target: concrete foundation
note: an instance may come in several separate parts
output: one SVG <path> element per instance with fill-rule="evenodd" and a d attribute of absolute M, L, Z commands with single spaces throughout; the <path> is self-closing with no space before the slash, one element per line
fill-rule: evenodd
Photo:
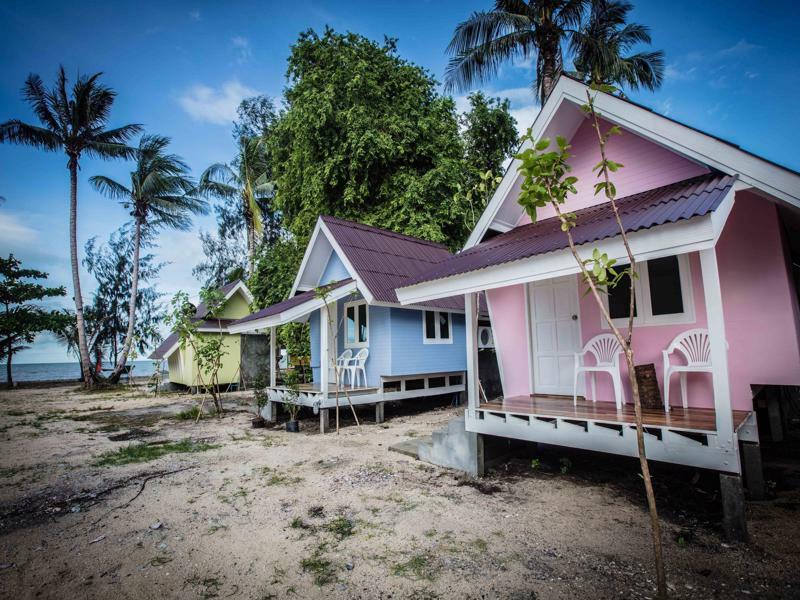
<path fill-rule="evenodd" d="M 763 470 L 760 445 L 756 443 L 742 443 L 740 455 L 742 463 L 745 485 L 750 499 L 758 501 L 765 499 L 765 484 L 763 474 Z"/>
<path fill-rule="evenodd" d="M 384 403 L 375 403 L 375 419 L 376 423 L 383 423 L 385 419 L 384 414 Z"/>
<path fill-rule="evenodd" d="M 746 524 L 746 509 L 742 479 L 739 475 L 725 474 L 719 474 L 723 509 L 723 520 L 722 524 L 724 536 L 730 541 L 745 542 L 749 539 Z"/>
<path fill-rule="evenodd" d="M 270 401 L 268 401 L 266 405 L 262 410 L 261 416 L 268 421 L 273 423 L 277 422 L 277 403 Z"/>
<path fill-rule="evenodd" d="M 465 430 L 464 418 L 463 416 L 450 421 L 445 429 L 434 432 L 430 443 L 419 443 L 419 459 L 440 466 L 462 471 L 474 477 L 479 477 L 485 474 L 484 436 Z"/>
<path fill-rule="evenodd" d="M 330 429 L 330 413 L 329 409 L 322 409 L 319 411 L 320 423 L 320 433 L 323 434 L 327 433 Z"/>

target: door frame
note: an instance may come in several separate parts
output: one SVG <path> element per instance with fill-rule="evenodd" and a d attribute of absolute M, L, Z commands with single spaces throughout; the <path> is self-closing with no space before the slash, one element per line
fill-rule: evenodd
<path fill-rule="evenodd" d="M 536 324 L 536 316 L 534 310 L 534 304 L 532 288 L 538 284 L 545 284 L 563 280 L 572 279 L 575 293 L 578 334 L 578 350 L 583 347 L 583 342 L 581 328 L 582 318 L 580 308 L 580 298 L 578 280 L 578 274 L 559 277 L 544 279 L 527 283 L 525 287 L 526 320 L 529 354 L 529 386 L 531 395 L 536 395 L 535 389 L 537 378 L 535 369 L 537 350 L 536 337 L 533 332 Z M 584 377 L 580 377 L 577 386 L 578 395 L 584 395 L 585 382 Z M 571 389 L 568 395 L 572 395 Z"/>

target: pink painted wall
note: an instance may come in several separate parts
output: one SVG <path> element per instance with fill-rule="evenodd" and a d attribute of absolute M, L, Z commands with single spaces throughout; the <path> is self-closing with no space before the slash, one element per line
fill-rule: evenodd
<path fill-rule="evenodd" d="M 717 248 L 729 351 L 730 381 L 734 408 L 751 408 L 751 384 L 800 385 L 800 346 L 796 308 L 796 296 L 789 273 L 777 207 L 767 200 L 750 192 L 736 193 L 735 205 L 720 239 Z"/>
<path fill-rule="evenodd" d="M 768 200 L 747 192 L 740 192 L 717 247 L 728 343 L 732 404 L 735 409 L 752 409 L 751 384 L 800 385 L 800 327 L 797 303 L 788 268 L 777 210 Z M 610 140 L 608 155 L 626 166 L 615 175 L 618 198 L 705 173 L 706 169 L 636 135 L 626 132 Z M 515 286 L 487 292 L 494 318 L 493 325 L 504 375 L 504 396 L 529 395 L 529 358 L 525 316 L 524 287 Z M 662 352 L 678 334 L 690 328 L 705 327 L 707 322 L 699 255 L 689 255 L 696 322 L 678 325 L 638 327 L 635 333 L 634 349 L 638 363 L 654 363 L 663 391 Z M 573 174 L 579 177 L 579 193 L 568 207 L 573 210 L 604 201 L 593 196 L 591 186 L 595 178 L 590 169 L 599 159 L 591 127 L 585 121 L 573 137 Z M 711 380 L 707 374 L 690 374 L 688 378 L 690 406 L 713 407 Z M 591 297 L 583 296 L 580 301 L 582 335 L 584 342 L 607 329 L 602 328 L 600 314 Z M 598 375 L 598 400 L 614 401 L 610 383 Z M 671 383 L 670 404 L 680 405 L 680 379 L 676 376 Z M 540 219 L 552 215 L 540 212 Z M 623 365 L 623 379 L 628 376 Z"/>
<path fill-rule="evenodd" d="M 525 294 L 523 285 L 515 285 L 488 291 L 487 298 L 491 314 L 494 318 L 492 321 L 493 333 L 496 343 L 498 360 L 503 373 L 504 397 L 530 394 L 529 377 L 530 362 L 529 358 L 526 319 Z"/>
<path fill-rule="evenodd" d="M 657 326 L 643 326 L 635 327 L 633 345 L 636 364 L 654 363 L 663 394 L 663 352 L 677 335 L 689 329 L 706 327 L 707 323 L 704 293 L 698 253 L 692 253 L 689 257 L 695 313 L 695 323 Z M 599 308 L 592 296 L 582 294 L 580 302 L 581 318 L 581 334 L 584 343 L 596 335 L 610 332 L 604 326 Z M 687 379 L 690 405 L 713 407 L 713 398 L 710 376 L 703 374 L 688 374 Z M 614 397 L 609 377 L 601 374 L 596 376 L 598 401 L 614 402 Z M 679 376 L 674 375 L 671 381 L 670 402 L 674 405 L 681 405 Z M 621 373 L 627 401 L 631 401 L 627 382 L 628 370 L 621 358 Z M 587 392 L 591 390 L 588 376 L 585 383 Z"/>
<path fill-rule="evenodd" d="M 607 148 L 607 157 L 624 165 L 614 176 L 613 180 L 617 189 L 617 197 L 620 198 L 709 172 L 706 168 L 680 156 L 631 132 L 623 131 L 622 135 L 610 137 Z M 593 186 L 598 180 L 591 168 L 599 162 L 600 157 L 595 133 L 587 119 L 579 127 L 571 141 L 571 174 L 578 177 L 578 194 L 568 200 L 567 209 L 575 210 L 607 201 L 604 196 L 593 196 Z M 551 208 L 539 210 L 538 219 L 552 217 L 554 213 Z M 524 213 L 518 224 L 530 223 L 528 215 Z M 605 127 L 611 126 L 604 122 Z"/>

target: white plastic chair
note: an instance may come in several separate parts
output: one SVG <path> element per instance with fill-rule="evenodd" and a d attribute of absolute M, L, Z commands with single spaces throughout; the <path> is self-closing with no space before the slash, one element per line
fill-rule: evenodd
<path fill-rule="evenodd" d="M 599 372 L 608 373 L 611 377 L 613 385 L 617 410 L 621 409 L 624 401 L 619 366 L 619 356 L 622 352 L 622 346 L 613 334 L 601 334 L 594 337 L 587 342 L 582 351 L 575 354 L 575 363 L 573 403 L 577 406 L 577 387 L 580 374 L 587 372 L 591 374 L 592 395 L 592 401 L 597 402 L 595 374 Z M 595 365 L 583 365 L 583 357 L 587 352 L 593 354 L 595 361 Z"/>
<path fill-rule="evenodd" d="M 663 352 L 664 370 L 664 404 L 665 410 L 668 414 L 670 410 L 669 396 L 670 380 L 671 374 L 680 373 L 681 381 L 681 394 L 683 407 L 688 409 L 687 388 L 687 380 L 686 373 L 691 372 L 712 372 L 709 332 L 705 329 L 692 329 L 679 334 Z M 685 358 L 687 365 L 670 364 L 670 354 L 677 350 Z"/>
<path fill-rule="evenodd" d="M 359 374 L 363 375 L 363 383 L 365 388 L 367 385 L 367 378 L 365 366 L 369 353 L 368 348 L 362 348 L 351 360 L 348 369 L 350 373 L 351 388 L 355 388 L 359 380 Z"/>
<path fill-rule="evenodd" d="M 336 360 L 336 368 L 339 384 L 344 385 L 345 383 L 346 375 L 349 375 L 349 366 L 353 356 L 353 353 L 351 349 L 346 349 Z"/>

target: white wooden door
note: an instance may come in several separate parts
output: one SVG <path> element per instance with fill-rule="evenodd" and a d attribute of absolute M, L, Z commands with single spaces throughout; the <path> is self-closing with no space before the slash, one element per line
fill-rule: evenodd
<path fill-rule="evenodd" d="M 574 375 L 574 355 L 580 348 L 580 325 L 578 307 L 578 297 L 576 276 L 569 276 L 530 284 L 530 301 L 532 331 L 534 392 L 538 394 L 556 394 L 571 395 Z"/>

